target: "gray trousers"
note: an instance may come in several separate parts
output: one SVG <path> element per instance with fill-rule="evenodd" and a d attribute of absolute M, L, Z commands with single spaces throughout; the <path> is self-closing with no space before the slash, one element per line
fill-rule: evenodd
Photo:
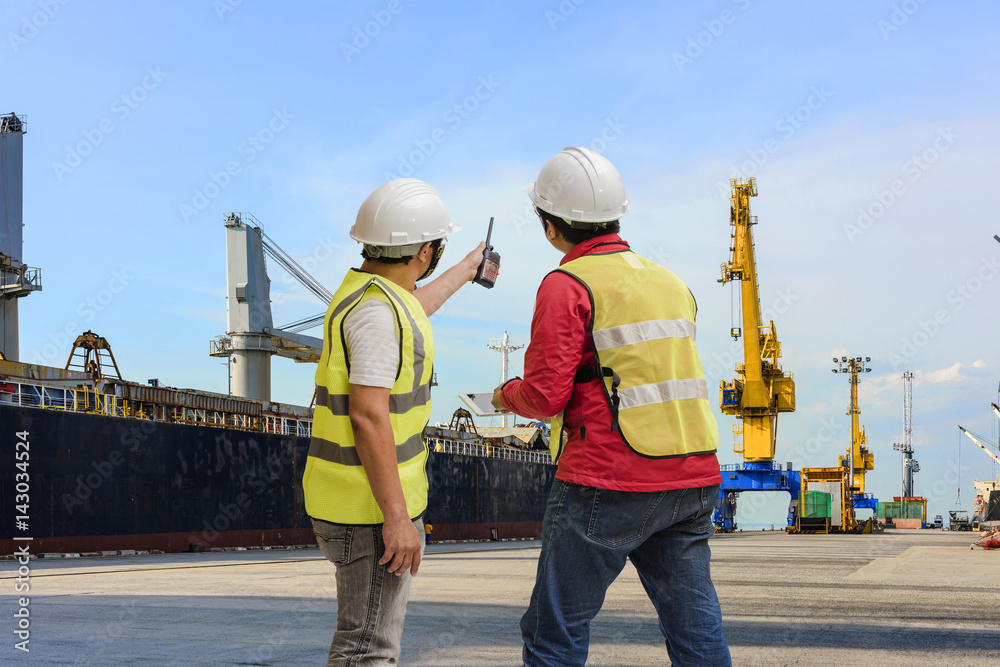
<path fill-rule="evenodd" d="M 327 664 L 336 667 L 360 667 L 398 665 L 401 648 L 401 638 L 410 585 L 412 578 L 408 571 L 400 576 L 388 573 L 385 566 L 378 563 L 384 551 L 382 525 L 346 526 L 312 520 L 318 545 L 324 556 L 336 565 L 336 579 L 338 610 L 336 631 L 331 644 Z M 420 518 L 413 522 L 419 534 L 423 536 L 423 524 Z"/>

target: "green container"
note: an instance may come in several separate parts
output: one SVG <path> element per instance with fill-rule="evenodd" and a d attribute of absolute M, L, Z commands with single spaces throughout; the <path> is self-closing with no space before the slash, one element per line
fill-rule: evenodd
<path fill-rule="evenodd" d="M 923 519 L 923 504 L 919 502 L 907 501 L 909 502 L 879 502 L 876 511 L 876 517 L 882 519 L 886 518 L 899 519 Z"/>
<path fill-rule="evenodd" d="M 830 518 L 832 509 L 832 499 L 830 493 L 821 491 L 809 491 L 807 490 L 800 493 L 800 504 L 801 510 L 799 515 L 803 518 Z"/>
<path fill-rule="evenodd" d="M 902 518 L 911 519 L 923 519 L 923 504 L 919 502 L 906 502 L 901 504 L 905 506 L 902 514 Z"/>

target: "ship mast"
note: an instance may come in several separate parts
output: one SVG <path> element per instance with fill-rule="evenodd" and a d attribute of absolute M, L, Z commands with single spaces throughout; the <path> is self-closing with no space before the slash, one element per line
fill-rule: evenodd
<path fill-rule="evenodd" d="M 501 352 L 502 357 L 501 370 L 501 380 L 500 384 L 506 383 L 508 379 L 509 359 L 509 353 L 525 347 L 519 339 L 511 339 L 505 330 L 503 337 L 491 339 L 487 348 Z M 502 417 L 502 425 L 504 428 L 508 427 L 508 419 L 509 413 L 505 413 Z"/>

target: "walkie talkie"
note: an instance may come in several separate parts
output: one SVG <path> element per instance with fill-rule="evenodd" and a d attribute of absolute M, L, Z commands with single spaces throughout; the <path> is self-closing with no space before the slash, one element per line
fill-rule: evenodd
<path fill-rule="evenodd" d="M 491 216 L 486 242 L 486 246 L 483 260 L 478 269 L 474 282 L 490 289 L 494 287 L 498 274 L 500 262 L 500 258 L 499 254 L 493 251 L 493 247 L 490 242 L 494 218 Z"/>

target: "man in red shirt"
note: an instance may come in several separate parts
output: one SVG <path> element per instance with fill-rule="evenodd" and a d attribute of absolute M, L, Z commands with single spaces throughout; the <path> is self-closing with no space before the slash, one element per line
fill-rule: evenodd
<path fill-rule="evenodd" d="M 714 530 L 711 520 L 721 478 L 715 453 L 718 435 L 695 342 L 696 301 L 679 277 L 633 252 L 619 235 L 619 219 L 631 210 L 622 179 L 611 162 L 586 148 L 567 148 L 547 163 L 528 190 L 550 244 L 565 255 L 558 269 L 545 276 L 538 291 L 523 375 L 495 389 L 493 405 L 531 419 L 553 418 L 550 447 L 558 468 L 543 520 L 542 550 L 529 607 L 521 622 L 524 664 L 530 667 L 586 664 L 590 621 L 600 610 L 608 587 L 631 559 L 658 614 L 672 664 L 726 666 L 731 660 L 721 626 L 721 611 L 710 576 L 708 539 Z"/>

